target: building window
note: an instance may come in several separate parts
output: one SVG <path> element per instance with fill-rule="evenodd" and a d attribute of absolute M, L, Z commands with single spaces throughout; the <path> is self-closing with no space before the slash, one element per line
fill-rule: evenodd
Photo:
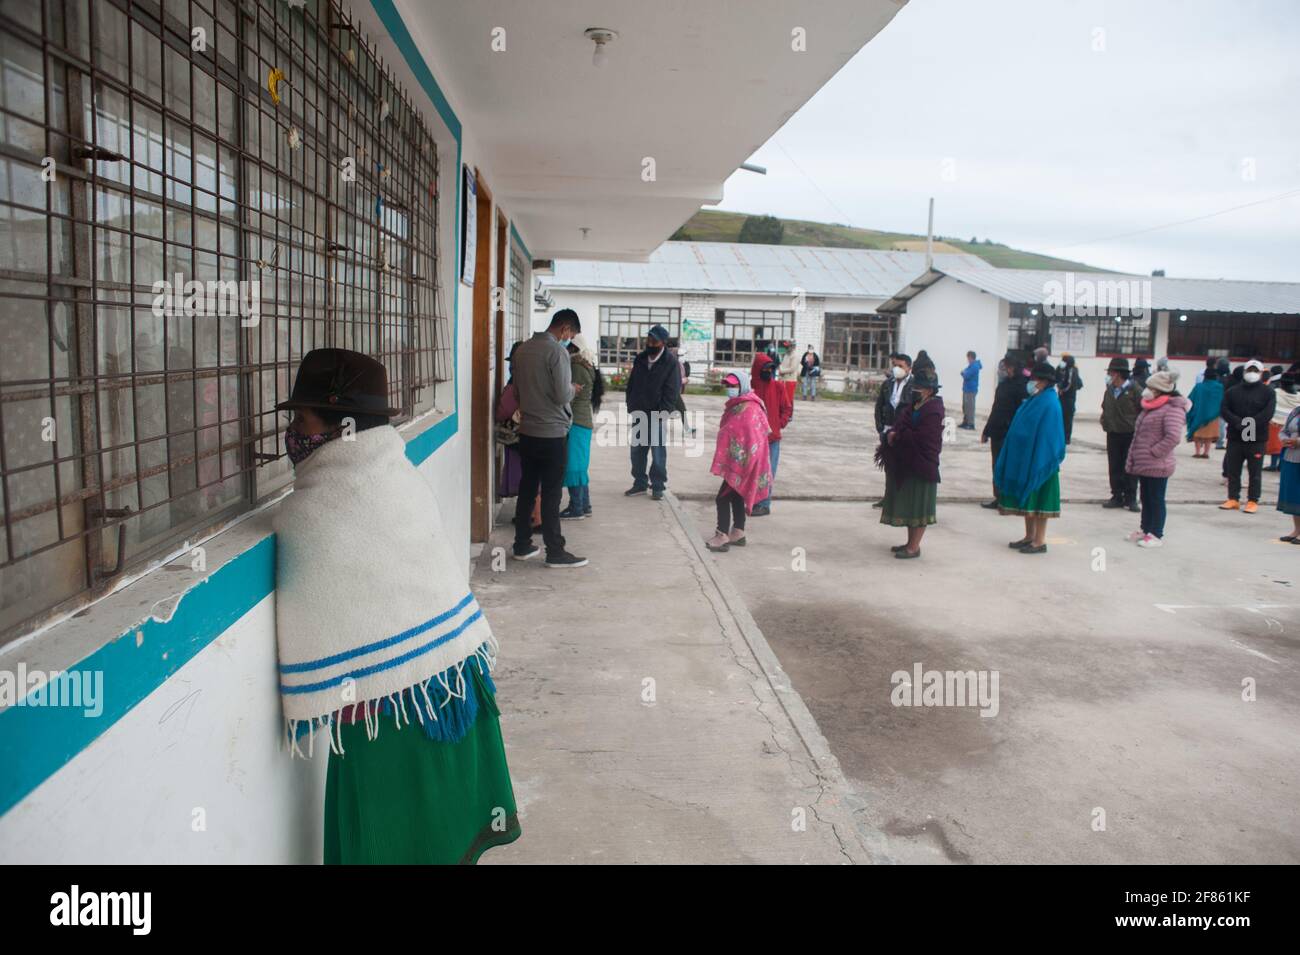
<path fill-rule="evenodd" d="M 826 313 L 825 318 L 825 342 L 822 357 L 823 367 L 850 370 L 883 370 L 890 366 L 889 356 L 894 352 L 897 326 L 895 317 L 871 313 Z"/>
<path fill-rule="evenodd" d="M 507 355 L 513 344 L 523 340 L 528 332 L 526 325 L 528 288 L 525 281 L 526 265 L 524 255 L 512 244 L 510 248 L 509 275 L 510 287 L 506 320 L 506 333 L 505 351 Z"/>
<path fill-rule="evenodd" d="M 714 363 L 749 367 L 755 355 L 765 350 L 774 342 L 793 339 L 793 311 L 774 311 L 717 309 L 715 315 Z"/>
<path fill-rule="evenodd" d="M 390 371 L 390 400 L 406 418 L 433 406 L 434 383 L 450 377 L 450 331 L 437 278 L 438 158 L 428 127 L 333 2 L 289 12 L 283 5 L 213 0 L 0 5 L 0 353 L 0 493 L 4 539 L 0 549 L 0 641 L 15 636 L 46 615 L 107 591 L 116 580 L 262 501 L 292 478 L 280 444 L 287 417 L 276 412 L 304 352 L 319 346 L 349 347 L 379 357 Z M 273 94 L 267 78 L 277 68 L 285 75 Z M 207 41 L 196 51 L 191 40 L 199 27 Z"/>
<path fill-rule="evenodd" d="M 1180 313 L 1169 313 L 1169 352 L 1171 356 L 1192 357 L 1215 355 L 1243 359 L 1255 358 L 1286 363 L 1294 362 L 1300 354 L 1300 316 L 1210 313 L 1186 313 L 1186 321 L 1180 321 Z"/>
<path fill-rule="evenodd" d="M 1155 324 L 1149 316 L 1144 318 L 1134 318 L 1124 317 L 1120 319 L 1104 317 L 1097 318 L 1096 355 L 1129 355 L 1153 357 Z"/>
<path fill-rule="evenodd" d="M 1040 306 L 1011 303 L 1009 311 L 1007 346 L 1007 352 L 1030 353 L 1041 345 L 1050 347 L 1048 336 L 1049 332 L 1047 320 Z"/>
<path fill-rule="evenodd" d="M 680 308 L 633 306 L 600 306 L 600 363 L 607 365 L 630 365 L 644 347 L 644 343 L 650 329 L 655 325 L 662 325 L 669 333 L 668 347 L 678 346 L 680 331 Z"/>

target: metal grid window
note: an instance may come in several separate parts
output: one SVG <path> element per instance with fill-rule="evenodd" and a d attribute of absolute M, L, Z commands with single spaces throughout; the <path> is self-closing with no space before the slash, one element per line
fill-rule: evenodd
<path fill-rule="evenodd" d="M 772 342 L 793 339 L 793 311 L 774 311 L 718 309 L 715 314 L 714 364 L 721 364 L 750 366 L 756 354 L 765 350 Z"/>
<path fill-rule="evenodd" d="M 528 290 L 525 280 L 526 270 L 526 261 L 522 253 L 512 245 L 510 249 L 509 264 L 509 291 L 506 321 L 506 350 L 507 354 L 513 344 L 521 341 L 528 335 L 527 320 L 528 311 L 526 306 Z"/>
<path fill-rule="evenodd" d="M 0 489 L 4 539 L 0 568 L 0 641 L 106 590 L 125 573 L 232 518 L 285 485 L 292 475 L 280 445 L 285 416 L 274 413 L 304 352 L 320 346 L 351 347 L 376 356 L 389 368 L 391 401 L 407 417 L 432 407 L 434 383 L 449 377 L 451 337 L 437 282 L 437 149 L 425 123 L 336 3 L 315 0 L 299 11 L 269 0 L 42 0 L 0 4 Z"/>
<path fill-rule="evenodd" d="M 1049 345 L 1049 324 L 1040 307 L 1011 303 L 1008 322 L 1007 351 L 1018 353 L 1022 352 L 1029 353 L 1041 345 Z"/>
<path fill-rule="evenodd" d="M 1153 357 L 1155 324 L 1149 316 L 1144 318 L 1120 317 L 1103 317 L 1097 318 L 1096 354 L 1101 356 L 1112 355 L 1128 355 Z"/>
<path fill-rule="evenodd" d="M 1171 356 L 1196 357 L 1214 355 L 1223 355 L 1241 359 L 1258 358 L 1281 362 L 1295 361 L 1300 353 L 1300 315 L 1277 315 L 1210 313 L 1186 313 L 1186 321 L 1180 320 L 1181 312 L 1169 316 L 1169 352 Z"/>
<path fill-rule="evenodd" d="M 852 370 L 882 370 L 889 367 L 889 357 L 895 350 L 897 322 L 894 316 L 871 313 L 826 313 L 825 318 L 825 344 L 821 362 L 825 368 Z"/>
<path fill-rule="evenodd" d="M 624 306 L 600 306 L 600 363 L 607 365 L 631 365 L 642 350 L 650 329 L 655 325 L 662 325 L 669 333 L 668 347 L 677 347 L 680 334 L 680 308 L 671 307 Z"/>

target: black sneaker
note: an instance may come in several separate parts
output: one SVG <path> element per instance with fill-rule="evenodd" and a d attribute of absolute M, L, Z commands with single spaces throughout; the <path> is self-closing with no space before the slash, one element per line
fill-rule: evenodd
<path fill-rule="evenodd" d="M 1120 508 L 1125 506 L 1122 500 L 1112 498 L 1101 505 L 1103 508 L 1110 509 Z"/>
<path fill-rule="evenodd" d="M 985 509 L 996 509 L 999 507 L 999 503 L 996 499 L 982 503 L 980 506 Z"/>
<path fill-rule="evenodd" d="M 1127 509 L 1132 512 L 1140 512 L 1141 508 L 1137 502 L 1131 502 L 1127 505 Z"/>
<path fill-rule="evenodd" d="M 549 568 L 574 568 L 586 566 L 588 563 L 588 559 L 576 556 L 564 550 L 562 550 L 553 555 L 548 554 L 544 565 Z"/>
<path fill-rule="evenodd" d="M 658 501 L 664 499 L 664 491 L 661 489 L 657 489 L 651 492 L 651 499 Z"/>
<path fill-rule="evenodd" d="M 647 493 L 647 487 L 642 485 L 635 485 L 624 492 L 624 496 L 630 497 Z"/>
<path fill-rule="evenodd" d="M 530 544 L 527 550 L 520 552 L 517 545 L 512 548 L 512 559 L 519 560 L 527 560 L 537 556 L 541 552 L 541 548 L 535 545 Z"/>
<path fill-rule="evenodd" d="M 559 517 L 563 520 L 580 520 L 586 518 L 586 513 L 569 507 L 559 512 Z"/>
<path fill-rule="evenodd" d="M 751 517 L 766 516 L 770 516 L 770 505 L 761 505 L 755 505 L 752 510 L 750 515 Z"/>

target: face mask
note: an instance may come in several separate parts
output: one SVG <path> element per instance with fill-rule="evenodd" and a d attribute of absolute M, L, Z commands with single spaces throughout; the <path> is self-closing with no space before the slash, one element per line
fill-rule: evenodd
<path fill-rule="evenodd" d="M 303 435 L 292 429 L 287 429 L 284 437 L 287 454 L 293 465 L 298 465 L 320 447 L 336 436 L 337 431 L 312 435 Z"/>
<path fill-rule="evenodd" d="M 1156 399 L 1156 393 L 1148 388 L 1143 390 L 1142 396 L 1144 400 L 1150 401 Z"/>
<path fill-rule="evenodd" d="M 1261 377 L 1260 373 L 1251 371 L 1244 373 L 1243 378 L 1248 383 L 1255 383 L 1259 381 Z"/>
<path fill-rule="evenodd" d="M 906 372 L 901 366 L 894 366 L 892 370 L 893 377 L 897 380 L 900 380 L 905 377 Z"/>
<path fill-rule="evenodd" d="M 728 398 L 733 398 L 738 397 L 740 392 L 738 387 L 728 387 L 726 391 Z"/>
<path fill-rule="evenodd" d="M 1031 379 L 1026 382 L 1026 387 L 1027 393 L 1032 396 L 1038 393 L 1037 380 Z"/>
<path fill-rule="evenodd" d="M 656 355 L 662 352 L 664 346 L 661 344 L 649 344 L 648 349 L 651 353 Z"/>

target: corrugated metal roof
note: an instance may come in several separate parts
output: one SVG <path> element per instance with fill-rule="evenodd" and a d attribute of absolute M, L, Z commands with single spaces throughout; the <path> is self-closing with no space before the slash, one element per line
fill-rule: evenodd
<path fill-rule="evenodd" d="M 550 289 L 613 289 L 645 291 L 791 294 L 792 288 L 801 288 L 810 296 L 885 298 L 925 271 L 925 253 L 798 246 L 776 246 L 741 243 L 669 242 L 660 246 L 644 264 L 587 260 L 556 260 L 554 277 L 546 283 Z M 933 262 L 938 268 L 974 272 L 993 269 L 986 261 L 969 254 L 935 253 Z"/>
<path fill-rule="evenodd" d="M 944 268 L 937 263 L 931 273 L 902 285 L 879 310 L 898 311 L 909 300 L 943 276 L 948 277 L 1014 303 L 1042 304 L 1055 293 L 1056 300 L 1083 304 L 1078 292 L 1086 281 L 1095 288 L 1105 283 L 1136 283 L 1134 305 L 1158 311 L 1190 311 L 1260 314 L 1300 314 L 1300 283 L 1189 279 L 1116 273 L 1074 272 L 1049 270 Z"/>

